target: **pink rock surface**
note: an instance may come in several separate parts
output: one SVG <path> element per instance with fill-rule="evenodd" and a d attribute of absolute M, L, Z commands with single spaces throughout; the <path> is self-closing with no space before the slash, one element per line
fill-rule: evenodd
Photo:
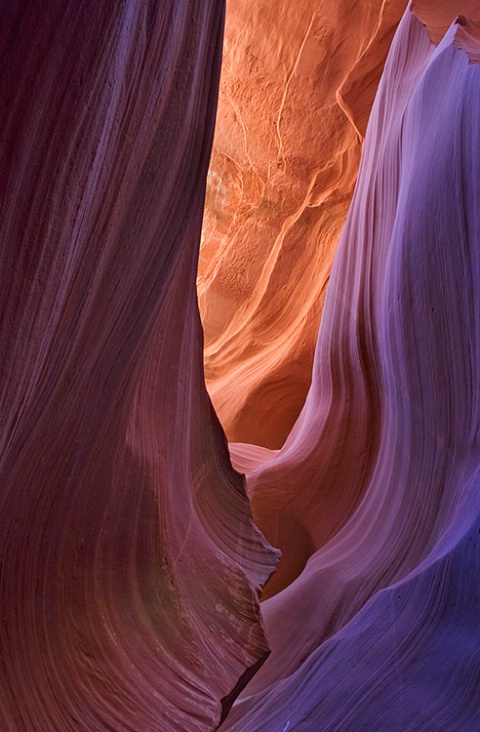
<path fill-rule="evenodd" d="M 480 78 L 478 25 L 466 19 L 452 25 L 437 48 L 428 40 L 432 33 L 407 9 L 392 46 L 370 120 L 356 190 L 332 272 L 315 357 L 312 385 L 304 409 L 284 448 L 263 466 L 257 461 L 250 474 L 249 487 L 259 525 L 284 548 L 283 567 L 271 582 L 278 590 L 282 581 L 288 586 L 263 604 L 263 617 L 272 652 L 221 729 L 239 732 L 302 731 L 355 732 L 362 730 L 469 732 L 480 728 L 480 412 L 479 351 L 480 293 Z M 236 445 L 233 450 L 247 463 L 248 449 Z M 297 579 L 290 577 L 306 561 Z"/>
<path fill-rule="evenodd" d="M 204 388 L 202 365 L 202 335 L 196 300 L 195 281 L 206 176 L 213 133 L 223 32 L 223 4 L 212 0 L 136 1 L 113 3 L 33 0 L 3 3 L 0 12 L 1 105 L 0 109 L 1 231 L 0 347 L 1 441 L 0 530 L 0 725 L 1 732 L 208 731 L 219 723 L 222 698 L 228 695 L 246 669 L 261 660 L 268 649 L 258 611 L 257 592 L 274 566 L 274 556 L 252 524 L 242 478 L 231 470 L 226 442 Z"/>

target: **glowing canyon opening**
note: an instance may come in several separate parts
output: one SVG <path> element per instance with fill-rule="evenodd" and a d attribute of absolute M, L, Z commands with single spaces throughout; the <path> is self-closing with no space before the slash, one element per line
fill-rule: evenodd
<path fill-rule="evenodd" d="M 91 0 L 36 0 L 9 0 L 0 7 L 1 123 L 1 251 L 0 714 L 0 732 L 362 732 L 473 732 L 480 729 L 480 16 L 477 2 L 373 0 L 230 1 L 226 20 L 223 0 L 122 0 L 114 5 Z"/>

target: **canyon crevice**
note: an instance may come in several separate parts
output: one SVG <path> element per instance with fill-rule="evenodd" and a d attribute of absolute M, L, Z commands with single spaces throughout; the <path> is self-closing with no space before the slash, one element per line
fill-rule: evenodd
<path fill-rule="evenodd" d="M 224 39 L 225 5 L 219 0 L 123 0 L 116 5 L 56 0 L 16 0 L 0 7 L 1 330 L 0 335 L 0 728 L 2 732 L 333 732 L 472 732 L 480 726 L 480 11 L 473 0 L 355 2 L 231 3 Z"/>

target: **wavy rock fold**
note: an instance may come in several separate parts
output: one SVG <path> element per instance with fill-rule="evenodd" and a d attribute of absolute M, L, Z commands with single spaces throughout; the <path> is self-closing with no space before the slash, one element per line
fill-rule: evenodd
<path fill-rule="evenodd" d="M 274 556 L 252 523 L 242 478 L 232 471 L 224 437 L 204 388 L 202 365 L 202 335 L 196 300 L 195 281 L 206 176 L 213 133 L 223 33 L 223 3 L 190 1 L 97 3 L 54 0 L 48 4 L 34 0 L 4 4 L 1 10 L 1 233 L 0 348 L 2 425 L 0 511 L 0 728 L 5 732 L 129 731 L 210 730 L 219 722 L 222 703 L 247 668 L 257 663 L 268 651 L 259 616 L 257 592 L 274 567 Z"/>

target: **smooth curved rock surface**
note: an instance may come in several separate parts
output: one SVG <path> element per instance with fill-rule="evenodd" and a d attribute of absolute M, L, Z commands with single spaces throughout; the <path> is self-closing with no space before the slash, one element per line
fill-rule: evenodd
<path fill-rule="evenodd" d="M 1 192 L 0 385 L 0 731 L 5 732 L 189 732 L 216 729 L 245 684 L 249 683 L 221 726 L 222 732 L 476 732 L 480 727 L 480 159 L 480 26 L 475 6 L 423 0 L 405 14 L 392 46 L 370 119 L 356 191 L 332 271 L 316 348 L 311 388 L 301 414 L 282 449 L 231 442 L 231 460 L 246 476 L 257 525 L 285 552 L 259 612 L 258 593 L 275 564 L 275 554 L 253 525 L 243 479 L 232 470 L 225 439 L 203 385 L 201 330 L 195 288 L 200 229 L 217 96 L 224 6 L 213 0 L 124 0 L 116 4 L 52 0 L 47 10 L 40 0 L 13 0 L 0 6 L 0 188 Z M 353 73 L 340 94 L 344 110 L 360 130 L 358 77 Z"/>
<path fill-rule="evenodd" d="M 316 337 L 332 262 L 352 196 L 368 117 L 391 39 L 407 0 L 295 0 L 231 0 L 228 9 L 218 118 L 209 176 L 198 280 L 199 301 L 205 333 L 205 365 L 208 390 L 229 440 L 280 449 L 299 414 L 309 388 Z"/>
<path fill-rule="evenodd" d="M 214 125 L 223 32 L 223 2 L 208 0 L 123 1 L 117 3 L 53 1 L 22 0 L 3 3 L 0 12 L 1 290 L 0 390 L 2 422 L 0 506 L 0 725 L 1 732 L 210 731 L 220 721 L 221 703 L 247 668 L 260 661 L 268 650 L 259 615 L 257 593 L 274 566 L 274 556 L 253 525 L 242 478 L 231 469 L 225 439 L 205 391 L 202 366 L 202 335 L 196 300 L 195 283 L 205 186 Z"/>
<path fill-rule="evenodd" d="M 357 187 L 332 272 L 315 357 L 312 385 L 304 409 L 284 448 L 263 466 L 257 462 L 249 476 L 249 488 L 259 526 L 284 549 L 283 567 L 271 582 L 275 590 L 288 586 L 263 603 L 263 614 L 272 654 L 237 703 L 221 731 L 353 732 L 375 729 L 408 732 L 468 732 L 480 728 L 480 346 L 480 77 L 478 24 L 463 17 L 448 29 L 438 48 L 429 41 L 434 34 L 407 9 L 392 46 L 369 123 Z M 233 446 L 246 465 L 247 447 Z"/>
<path fill-rule="evenodd" d="M 416 16 L 424 25 L 433 43 L 438 44 L 442 39 L 452 23 L 456 20 L 458 16 L 466 16 L 470 22 L 480 21 L 480 7 L 477 0 L 412 0 L 411 7 Z"/>

